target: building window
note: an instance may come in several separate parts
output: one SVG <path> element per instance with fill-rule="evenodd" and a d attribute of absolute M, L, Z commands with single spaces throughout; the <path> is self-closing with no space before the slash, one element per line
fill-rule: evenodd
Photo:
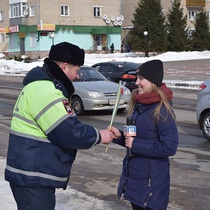
<path fill-rule="evenodd" d="M 4 43 L 5 41 L 5 34 L 0 34 L 0 43 Z"/>
<path fill-rule="evenodd" d="M 3 21 L 4 20 L 3 11 L 0 11 L 0 21 Z"/>
<path fill-rule="evenodd" d="M 10 5 L 10 17 L 12 18 L 16 17 L 20 17 L 21 16 L 20 3 L 16 4 L 14 4 Z"/>
<path fill-rule="evenodd" d="M 61 16 L 69 16 L 69 6 L 65 5 L 62 5 L 61 8 Z"/>
<path fill-rule="evenodd" d="M 10 4 L 10 18 L 24 17 L 28 15 L 28 7 L 26 3 L 16 3 L 14 4 Z"/>
<path fill-rule="evenodd" d="M 102 15 L 102 7 L 100 6 L 95 6 L 93 7 L 94 17 L 101 17 Z"/>
<path fill-rule="evenodd" d="M 35 16 L 35 9 L 34 5 L 31 5 L 29 9 L 30 13 L 30 16 Z"/>
<path fill-rule="evenodd" d="M 196 11 L 190 11 L 190 9 L 188 15 L 189 13 L 189 20 L 193 21 L 194 20 L 196 19 L 196 15 L 200 12 Z"/>
<path fill-rule="evenodd" d="M 206 12 L 206 17 L 207 15 L 208 20 L 210 20 L 210 12 Z"/>
<path fill-rule="evenodd" d="M 192 35 L 196 30 L 193 28 L 189 28 L 189 36 L 193 36 Z"/>

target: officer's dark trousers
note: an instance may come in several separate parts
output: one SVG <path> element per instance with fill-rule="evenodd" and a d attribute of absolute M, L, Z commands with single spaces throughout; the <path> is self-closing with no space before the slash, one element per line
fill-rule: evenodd
<path fill-rule="evenodd" d="M 18 186 L 10 183 L 10 186 L 13 193 L 13 195 L 17 204 L 18 210 L 54 210 L 55 208 L 55 189 L 49 188 L 34 188 Z"/>

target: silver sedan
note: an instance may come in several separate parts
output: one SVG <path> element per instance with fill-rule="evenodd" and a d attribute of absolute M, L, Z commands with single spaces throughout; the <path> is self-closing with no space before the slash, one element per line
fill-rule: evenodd
<path fill-rule="evenodd" d="M 79 78 L 74 80 L 73 84 L 75 88 L 75 93 L 72 95 L 71 100 L 72 106 L 76 114 L 79 115 L 84 114 L 86 110 L 113 110 L 117 96 L 118 84 L 110 81 L 103 76 L 102 74 L 91 67 L 87 66 L 82 66 L 79 72 Z M 122 85 L 121 88 L 121 93 L 120 102 L 118 108 L 118 112 L 123 112 L 128 106 L 130 99 L 131 94 L 129 89 Z"/>

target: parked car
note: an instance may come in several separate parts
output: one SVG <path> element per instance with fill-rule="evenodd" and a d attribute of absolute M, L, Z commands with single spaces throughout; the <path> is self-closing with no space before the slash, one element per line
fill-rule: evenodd
<path fill-rule="evenodd" d="M 206 81 L 199 86 L 199 89 L 197 97 L 196 114 L 197 119 L 199 128 L 202 130 L 204 136 L 209 140 L 210 140 L 210 79 L 209 77 Z"/>
<path fill-rule="evenodd" d="M 79 78 L 74 80 L 73 84 L 75 88 L 75 93 L 72 95 L 71 100 L 72 106 L 76 114 L 79 115 L 83 114 L 87 110 L 113 110 L 115 103 L 117 95 L 118 88 L 118 84 L 111 81 L 104 77 L 101 73 L 97 71 L 93 68 L 88 66 L 82 66 L 79 71 Z M 120 102 L 118 108 L 118 112 L 123 112 L 128 106 L 130 98 L 130 90 L 122 85 L 121 90 L 121 95 Z"/>
<path fill-rule="evenodd" d="M 110 61 L 112 62 L 105 62 L 97 63 L 91 66 L 103 74 L 105 77 L 114 82 L 119 83 L 119 80 L 122 80 L 123 84 L 129 89 L 132 91 L 134 89 L 138 87 L 135 85 L 136 79 L 136 71 L 140 64 L 139 64 L 132 62 L 114 61 Z"/>

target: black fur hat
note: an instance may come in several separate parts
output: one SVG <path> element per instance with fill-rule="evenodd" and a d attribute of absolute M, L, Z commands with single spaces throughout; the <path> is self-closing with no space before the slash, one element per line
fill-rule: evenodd
<path fill-rule="evenodd" d="M 75 65 L 82 66 L 84 63 L 84 58 L 85 54 L 83 49 L 81 49 L 77 46 L 67 42 L 61 42 L 61 43 L 54 45 L 52 45 L 49 53 L 49 57 L 51 60 L 60 61 L 68 63 Z"/>
<path fill-rule="evenodd" d="M 161 60 L 150 60 L 152 61 L 148 61 L 140 65 L 137 71 L 137 75 L 141 76 L 146 79 L 160 87 L 162 83 L 164 73 L 163 68 L 163 64 Z"/>

